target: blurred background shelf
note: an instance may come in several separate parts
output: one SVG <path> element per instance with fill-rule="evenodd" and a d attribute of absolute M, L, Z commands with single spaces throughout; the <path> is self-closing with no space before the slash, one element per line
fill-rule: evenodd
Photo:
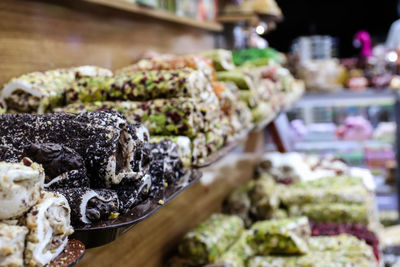
<path fill-rule="evenodd" d="M 148 16 L 156 19 L 168 21 L 193 27 L 209 31 L 217 32 L 222 31 L 223 27 L 220 23 L 208 21 L 202 21 L 188 17 L 180 16 L 168 11 L 153 8 L 140 5 L 135 3 L 131 3 L 127 1 L 119 0 L 84 0 L 84 1 L 93 3 L 133 13 Z"/>

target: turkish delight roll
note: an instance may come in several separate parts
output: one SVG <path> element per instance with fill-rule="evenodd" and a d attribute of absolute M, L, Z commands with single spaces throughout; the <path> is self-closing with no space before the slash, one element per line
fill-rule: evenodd
<path fill-rule="evenodd" d="M 199 133 L 191 140 L 192 146 L 192 160 L 193 164 L 199 165 L 203 164 L 208 155 L 208 151 L 206 141 L 206 135 L 203 133 Z"/>
<path fill-rule="evenodd" d="M 108 219 L 114 217 L 118 213 L 119 209 L 119 201 L 117 193 L 112 190 L 108 189 L 73 188 L 60 188 L 53 191 L 62 195 L 67 199 L 72 211 L 71 212 L 71 219 L 74 225 L 81 224 L 87 224 L 98 221 L 102 219 Z"/>
<path fill-rule="evenodd" d="M 178 248 L 179 254 L 183 257 L 187 259 L 193 264 L 198 264 L 198 265 L 215 262 L 218 258 L 222 256 L 225 251 L 239 238 L 243 231 L 244 227 L 244 223 L 239 217 L 232 215 L 213 214 L 212 216 L 185 235 Z"/>
<path fill-rule="evenodd" d="M 238 188 L 229 194 L 229 195 L 225 200 L 223 206 L 223 212 L 229 214 L 234 214 L 241 217 L 245 223 L 247 227 L 252 224 L 252 220 L 250 217 L 251 200 L 249 196 L 249 192 L 255 181 L 251 181 L 246 184 Z"/>
<path fill-rule="evenodd" d="M 225 82 L 232 82 L 241 90 L 249 90 L 253 92 L 255 92 L 256 88 L 256 85 L 253 77 L 246 72 L 241 70 L 233 70 L 229 71 L 225 71 L 217 72 L 216 75 L 218 81 Z"/>
<path fill-rule="evenodd" d="M 78 80 L 66 93 L 66 104 L 80 102 L 84 103 L 97 101 L 118 100 L 144 101 L 159 98 L 177 98 L 181 97 L 194 98 L 205 102 L 218 101 L 216 96 L 209 81 L 203 72 L 190 69 L 182 69 L 178 70 L 166 70 L 150 71 L 131 73 L 124 73 L 111 77 L 105 77 L 83 78 Z"/>
<path fill-rule="evenodd" d="M 68 241 L 68 236 L 73 233 L 73 229 L 70 224 L 70 208 L 66 199 L 62 195 L 50 192 L 44 192 L 43 196 L 39 201 L 29 212 L 26 217 L 26 225 L 30 231 L 27 236 L 27 240 L 25 254 L 25 263 L 30 266 L 42 266 L 47 264 L 61 253 Z"/>
<path fill-rule="evenodd" d="M 368 210 L 366 205 L 356 204 L 334 203 L 315 203 L 311 204 L 305 204 L 300 206 L 294 205 L 289 208 L 289 214 L 292 216 L 307 216 L 311 221 L 316 222 L 327 222 L 350 223 L 355 223 L 368 224 L 368 217 L 369 219 Z"/>
<path fill-rule="evenodd" d="M 248 232 L 249 231 L 244 231 L 241 235 L 237 240 L 216 262 L 215 266 L 234 267 L 239 267 L 246 266 L 246 263 L 249 258 L 253 255 L 253 250 L 249 245 L 247 242 Z"/>
<path fill-rule="evenodd" d="M 164 140 L 169 140 L 177 144 L 179 157 L 181 160 L 184 166 L 190 166 L 192 157 L 191 141 L 188 137 L 184 136 L 151 136 L 151 142 L 156 143 L 160 142 Z"/>
<path fill-rule="evenodd" d="M 42 165 L 45 171 L 46 178 L 45 179 L 46 184 L 45 185 L 46 188 L 73 187 L 89 187 L 89 178 L 87 177 L 85 165 L 83 158 L 75 151 L 63 145 L 52 143 L 44 143 L 42 144 L 30 144 L 25 147 L 24 154 L 36 162 Z"/>
<path fill-rule="evenodd" d="M 306 254 L 308 251 L 308 242 L 311 232 L 308 220 L 306 217 L 299 217 L 297 218 L 293 218 L 278 220 L 273 220 L 256 222 L 250 229 L 250 234 L 247 241 L 254 250 L 257 255 L 280 254 Z"/>
<path fill-rule="evenodd" d="M 52 70 L 44 72 L 37 72 L 26 74 L 11 80 L 3 87 L 0 98 L 3 105 L 9 112 L 22 112 L 29 113 L 34 112 L 39 113 L 43 113 L 55 107 L 63 104 L 64 100 L 64 94 L 67 89 L 71 88 L 74 81 L 79 77 L 112 76 L 112 72 L 108 70 L 92 66 L 82 66 L 76 68 Z"/>
<path fill-rule="evenodd" d="M 24 158 L 21 163 L 12 163 L 0 162 L 0 219 L 8 219 L 21 216 L 33 206 L 40 198 L 40 191 L 42 190 L 44 181 L 44 173 L 43 169 L 40 165 L 33 163 L 29 158 Z"/>
<path fill-rule="evenodd" d="M 123 68 L 116 71 L 117 74 L 124 73 L 128 73 L 144 71 L 161 70 L 172 70 L 183 69 L 187 68 L 202 71 L 211 81 L 214 76 L 214 71 L 211 60 L 202 57 L 191 55 L 186 55 L 184 56 L 167 56 L 159 57 L 148 59 L 142 59 L 136 63 L 132 65 Z"/>
<path fill-rule="evenodd" d="M 0 145 L 8 147 L 13 147 L 22 156 L 27 145 L 33 143 L 37 144 L 50 143 L 62 144 L 77 152 L 84 160 L 88 175 L 92 186 L 104 186 L 108 187 L 112 184 L 117 184 L 123 179 L 133 179 L 144 174 L 143 173 L 134 171 L 135 165 L 134 155 L 136 150 L 141 150 L 141 147 L 144 142 L 141 138 L 143 134 L 139 134 L 134 136 L 135 132 L 123 116 L 116 113 L 101 111 L 76 114 L 62 113 L 38 115 L 36 114 L 8 114 L 0 115 L 0 126 L 2 137 L 0 141 Z"/>
<path fill-rule="evenodd" d="M 236 67 L 235 66 L 233 62 L 233 56 L 231 51 L 222 49 L 216 49 L 208 51 L 207 51 L 200 54 L 202 56 L 206 58 L 208 58 L 212 60 L 214 68 L 218 71 L 227 70 L 232 70 Z"/>
<path fill-rule="evenodd" d="M 0 266 L 23 266 L 24 260 L 25 238 L 29 230 L 24 226 L 10 225 L 4 223 L 0 223 Z"/>
<path fill-rule="evenodd" d="M 134 102 L 130 101 L 118 102 L 97 102 L 85 104 L 73 104 L 56 111 L 76 112 L 102 110 L 114 110 L 124 114 L 128 121 L 133 122 L 142 122 L 148 129 L 150 134 L 161 135 L 182 135 L 190 137 L 194 137 L 198 131 L 205 129 L 205 117 L 202 112 L 207 112 L 206 107 L 202 108 L 197 102 L 191 99 L 158 99 L 145 102 Z M 209 115 L 210 119 L 214 116 Z"/>

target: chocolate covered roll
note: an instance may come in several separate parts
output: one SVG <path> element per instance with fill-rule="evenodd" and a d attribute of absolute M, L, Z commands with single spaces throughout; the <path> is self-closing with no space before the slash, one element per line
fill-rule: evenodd
<path fill-rule="evenodd" d="M 43 144 L 29 144 L 24 151 L 24 155 L 29 156 L 34 161 L 41 164 L 45 171 L 46 176 L 45 181 L 46 182 L 45 187 L 48 188 L 73 187 L 89 187 L 89 180 L 87 176 L 84 160 L 77 152 L 63 145 L 51 143 L 45 143 Z"/>
<path fill-rule="evenodd" d="M 54 191 L 65 196 L 71 208 L 71 220 L 74 225 L 81 224 L 87 224 L 98 221 L 104 219 L 108 219 L 118 215 L 119 206 L 119 202 L 117 194 L 112 190 L 104 189 L 76 188 L 62 188 L 60 189 L 55 189 Z"/>
<path fill-rule="evenodd" d="M 23 266 L 24 260 L 25 238 L 26 234 L 28 233 L 28 229 L 24 226 L 10 225 L 4 223 L 0 223 L 0 266 Z"/>
<path fill-rule="evenodd" d="M 62 252 L 68 241 L 68 236 L 73 233 L 73 229 L 70 224 L 70 208 L 65 197 L 59 194 L 48 192 L 44 192 L 42 197 L 39 201 L 29 212 L 26 216 L 26 225 L 30 231 L 28 232 L 25 253 L 25 264 L 31 266 L 42 266 L 47 264 Z"/>
<path fill-rule="evenodd" d="M 151 136 L 151 142 L 156 143 L 160 142 L 164 140 L 169 140 L 177 144 L 179 157 L 181 160 L 184 166 L 190 166 L 191 164 L 192 156 L 191 141 L 188 137 L 184 136 Z"/>
<path fill-rule="evenodd" d="M 147 146 L 149 147 L 150 153 L 152 160 L 150 164 L 149 173 L 152 178 L 152 185 L 150 189 L 150 197 L 160 197 L 160 195 L 165 188 L 171 185 L 176 184 L 178 180 L 184 173 L 182 161 L 180 160 L 178 150 L 178 146 L 173 142 L 169 140 L 164 140 L 158 143 L 149 143 Z"/>
<path fill-rule="evenodd" d="M 83 77 L 108 76 L 112 76 L 112 72 L 108 70 L 92 66 L 83 66 L 75 68 L 51 70 L 44 72 L 35 72 L 23 75 L 13 79 L 4 86 L 0 97 L 0 101 L 7 111 L 29 113 L 34 112 L 39 113 L 43 113 L 55 107 L 63 104 L 66 90 L 72 87 L 73 82 L 78 78 Z"/>
<path fill-rule="evenodd" d="M 99 187 L 108 187 L 112 184 L 118 184 L 123 179 L 133 179 L 145 175 L 141 172 L 135 172 L 134 169 L 141 169 L 136 165 L 135 156 L 135 152 L 140 149 L 145 141 L 143 132 L 143 128 L 129 125 L 122 115 L 111 112 L 100 111 L 77 114 L 69 114 L 63 113 L 38 115 L 36 114 L 8 114 L 0 115 L 0 129 L 2 137 L 0 141 L 0 145 L 13 148 L 17 152 L 17 156 L 22 157 L 27 146 L 32 143 L 36 144 L 53 143 L 64 145 L 77 152 L 84 160 L 88 175 L 92 186 Z"/>
<path fill-rule="evenodd" d="M 44 181 L 44 173 L 43 169 L 40 165 L 33 163 L 29 158 L 24 158 L 21 163 L 12 163 L 0 162 L 0 219 L 8 219 L 21 216 L 33 206 L 40 198 L 40 191 L 42 190 Z"/>

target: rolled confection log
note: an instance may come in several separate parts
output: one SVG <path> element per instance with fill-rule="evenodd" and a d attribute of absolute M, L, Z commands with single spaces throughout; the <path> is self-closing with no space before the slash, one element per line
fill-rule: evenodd
<path fill-rule="evenodd" d="M 253 256 L 253 249 L 249 246 L 247 242 L 247 238 L 249 233 L 245 230 L 241 235 L 236 241 L 236 242 L 232 244 L 226 252 L 217 260 L 215 265 L 209 265 L 211 266 L 209 267 L 214 266 L 239 267 L 246 266 L 246 263 L 249 258 Z"/>
<path fill-rule="evenodd" d="M 217 72 L 216 75 L 218 81 L 225 82 L 232 82 L 241 90 L 248 90 L 254 93 L 256 93 L 256 86 L 257 88 L 256 82 L 252 76 L 247 73 L 247 71 L 240 70 L 236 69 L 238 70 L 223 71 Z"/>
<path fill-rule="evenodd" d="M 225 143 L 226 138 L 226 134 L 223 133 L 223 130 L 214 128 L 214 129 L 207 132 L 206 133 L 206 140 L 207 154 L 210 155 L 219 150 Z"/>
<path fill-rule="evenodd" d="M 111 112 L 100 111 L 77 114 L 68 114 L 64 113 L 46 114 L 41 115 L 35 114 L 8 114 L 0 115 L 0 128 L 4 133 L 0 141 L 0 145 L 13 148 L 22 158 L 26 145 L 33 143 L 37 144 L 50 143 L 64 144 L 75 151 L 84 159 L 87 172 L 92 186 L 99 187 L 108 187 L 112 184 L 117 184 L 123 179 L 134 179 L 140 176 L 144 176 L 144 172 L 134 172 L 136 162 L 134 156 L 136 150 L 140 150 L 145 140 L 142 139 L 145 135 L 142 128 L 129 124 L 122 115 Z"/>
<path fill-rule="evenodd" d="M 21 163 L 12 163 L 0 162 L 0 218 L 1 220 L 13 218 L 21 216 L 33 206 L 40 198 L 40 191 L 42 190 L 44 181 L 44 173 L 43 168 L 39 165 L 34 163 L 26 157 Z"/>
<path fill-rule="evenodd" d="M 152 185 L 150 189 L 150 197 L 160 197 L 160 193 L 161 193 L 169 186 L 176 184 L 181 176 L 184 174 L 183 165 L 179 157 L 178 150 L 178 146 L 173 142 L 169 140 L 164 140 L 157 143 L 149 143 L 148 145 L 150 153 L 152 160 L 150 164 L 149 173 L 152 178 Z"/>
<path fill-rule="evenodd" d="M 191 144 L 191 139 L 185 136 L 153 136 L 155 135 L 151 136 L 151 141 L 152 143 L 156 143 L 160 142 L 164 140 L 169 140 L 173 142 L 177 145 L 178 149 L 178 154 L 184 166 L 191 166 L 192 153 Z"/>
<path fill-rule="evenodd" d="M 235 66 L 233 62 L 233 56 L 231 51 L 222 49 L 215 49 L 210 51 L 202 52 L 200 55 L 206 58 L 208 58 L 212 60 L 214 68 L 218 71 L 228 70 L 232 70 L 236 67 Z"/>
<path fill-rule="evenodd" d="M 106 69 L 90 66 L 75 67 L 77 68 L 51 70 L 43 72 L 35 72 L 27 74 L 14 78 L 4 85 L 0 98 L 2 104 L 8 111 L 29 113 L 34 112 L 39 113 L 43 113 L 55 107 L 63 104 L 64 100 L 64 95 L 67 89 L 71 88 L 73 83 L 77 78 L 81 77 L 112 76 L 112 72 Z"/>
<path fill-rule="evenodd" d="M 31 266 L 42 266 L 47 264 L 62 252 L 68 241 L 68 236 L 74 233 L 70 223 L 70 214 L 71 210 L 65 197 L 59 194 L 48 192 L 44 192 L 42 197 L 39 201 L 29 212 L 26 217 L 26 225 L 29 229 L 29 233 L 27 236 L 27 240 L 25 254 L 25 264 Z"/>
<path fill-rule="evenodd" d="M 280 202 L 278 189 L 275 182 L 273 178 L 268 175 L 263 175 L 253 182 L 249 190 L 248 194 L 251 200 L 251 208 L 250 212 L 252 217 L 256 220 L 264 220 L 269 219 L 273 217 L 274 211 L 278 209 Z"/>
<path fill-rule="evenodd" d="M 39 163 L 44 167 L 46 178 L 47 176 L 46 182 L 66 172 L 83 168 L 85 168 L 85 164 L 82 156 L 72 149 L 63 145 L 54 143 L 47 143 L 37 144 L 33 143 L 27 145 L 24 150 L 24 156 L 27 156 L 35 162 Z"/>
<path fill-rule="evenodd" d="M 46 183 L 44 184 L 44 188 L 49 190 L 59 188 L 71 188 L 88 187 L 90 186 L 90 182 L 86 172 L 86 168 L 81 168 L 79 169 L 73 170 L 65 172 L 53 178 Z"/>
<path fill-rule="evenodd" d="M 208 151 L 206 141 L 206 135 L 203 133 L 199 133 L 191 140 L 192 144 L 192 160 L 193 164 L 197 164 L 198 165 L 203 164 L 208 155 Z"/>
<path fill-rule="evenodd" d="M 66 104 L 81 102 L 85 103 L 90 102 L 112 100 L 110 101 L 120 100 L 143 101 L 160 98 L 193 98 L 200 101 L 211 103 L 218 100 L 214 92 L 209 80 L 202 71 L 195 70 L 186 68 L 187 69 L 149 71 L 129 73 L 122 73 L 113 77 L 104 77 L 83 78 L 78 80 L 66 93 Z"/>
<path fill-rule="evenodd" d="M 123 214 L 128 212 L 132 208 L 140 204 L 147 199 L 148 199 L 150 191 L 152 187 L 153 183 L 153 177 L 149 174 L 147 174 L 142 177 L 134 180 L 124 181 L 122 183 L 113 186 L 113 190 L 117 193 L 119 201 L 119 212 Z"/>
<path fill-rule="evenodd" d="M 71 208 L 71 220 L 73 225 L 88 224 L 104 219 L 108 219 L 117 215 L 119 210 L 119 201 L 117 193 L 113 190 L 107 189 L 74 188 L 60 188 L 58 189 L 54 189 L 53 191 L 62 195 L 68 200 L 69 205 Z"/>
<path fill-rule="evenodd" d="M 308 241 L 311 235 L 311 231 L 307 217 L 298 217 L 296 218 L 291 218 L 279 220 L 270 220 L 257 222 L 251 226 L 249 235 L 247 241 L 254 251 L 256 255 L 283 254 L 306 254 L 309 250 L 308 245 Z"/>
<path fill-rule="evenodd" d="M 28 232 L 28 230 L 25 226 L 9 225 L 5 223 L 0 223 L 0 266 L 24 266 L 24 256 L 25 242 L 25 238 Z"/>
<path fill-rule="evenodd" d="M 299 206 L 295 205 L 290 206 L 289 211 L 290 216 L 307 216 L 311 221 L 316 222 L 326 222 L 349 223 L 358 223 L 362 224 L 367 225 L 369 221 L 369 215 L 368 210 L 365 204 L 357 204 L 335 203 L 311 203 L 309 204 L 304 204 Z"/>
<path fill-rule="evenodd" d="M 244 223 L 239 217 L 232 215 L 213 214 L 208 219 L 186 234 L 178 247 L 179 254 L 183 257 L 190 261 L 191 264 L 197 265 L 212 263 L 216 261 L 240 236 L 244 229 Z"/>
<path fill-rule="evenodd" d="M 186 55 L 184 56 L 169 56 L 159 57 L 148 59 L 143 59 L 132 65 L 123 68 L 116 71 L 117 74 L 126 73 L 124 74 L 143 71 L 164 70 L 173 70 L 189 68 L 189 69 L 198 70 L 202 71 L 211 81 L 214 76 L 214 69 L 210 60 L 202 57 L 191 55 Z"/>
<path fill-rule="evenodd" d="M 252 220 L 250 217 L 251 200 L 249 196 L 249 192 L 253 185 L 254 181 L 249 181 L 248 183 L 240 187 L 239 187 L 229 194 L 227 198 L 225 199 L 223 205 L 223 209 L 222 207 L 224 213 L 229 214 L 236 215 L 241 217 L 245 223 L 247 227 L 252 224 Z"/>
<path fill-rule="evenodd" d="M 197 132 L 206 130 L 206 123 L 213 119 L 218 119 L 219 114 L 207 110 L 207 107 L 198 103 L 194 99 L 183 98 L 181 99 L 159 99 L 143 102 L 134 102 L 130 101 L 116 102 L 98 102 L 83 104 L 72 104 L 63 108 L 57 109 L 57 112 L 79 112 L 103 110 L 112 110 L 117 111 L 123 114 L 129 122 L 140 122 L 144 124 L 152 135 L 183 135 L 190 138 L 195 136 Z"/>

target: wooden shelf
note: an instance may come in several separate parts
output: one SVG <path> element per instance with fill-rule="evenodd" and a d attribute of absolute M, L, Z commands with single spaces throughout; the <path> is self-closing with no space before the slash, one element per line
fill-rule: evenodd
<path fill-rule="evenodd" d="M 84 0 L 84 1 L 93 3 L 133 13 L 148 16 L 153 18 L 167 21 L 185 25 L 198 28 L 209 31 L 216 31 L 214 32 L 222 31 L 223 27 L 220 23 L 203 21 L 177 15 L 171 12 L 167 11 L 144 6 L 122 0 Z"/>
<path fill-rule="evenodd" d="M 218 21 L 222 23 L 229 23 L 244 22 L 248 22 L 252 24 L 256 24 L 260 22 L 273 23 L 280 22 L 283 20 L 283 16 L 270 15 L 266 14 L 249 13 L 237 12 L 234 12 L 230 13 L 224 13 L 219 15 L 218 17 Z"/>

